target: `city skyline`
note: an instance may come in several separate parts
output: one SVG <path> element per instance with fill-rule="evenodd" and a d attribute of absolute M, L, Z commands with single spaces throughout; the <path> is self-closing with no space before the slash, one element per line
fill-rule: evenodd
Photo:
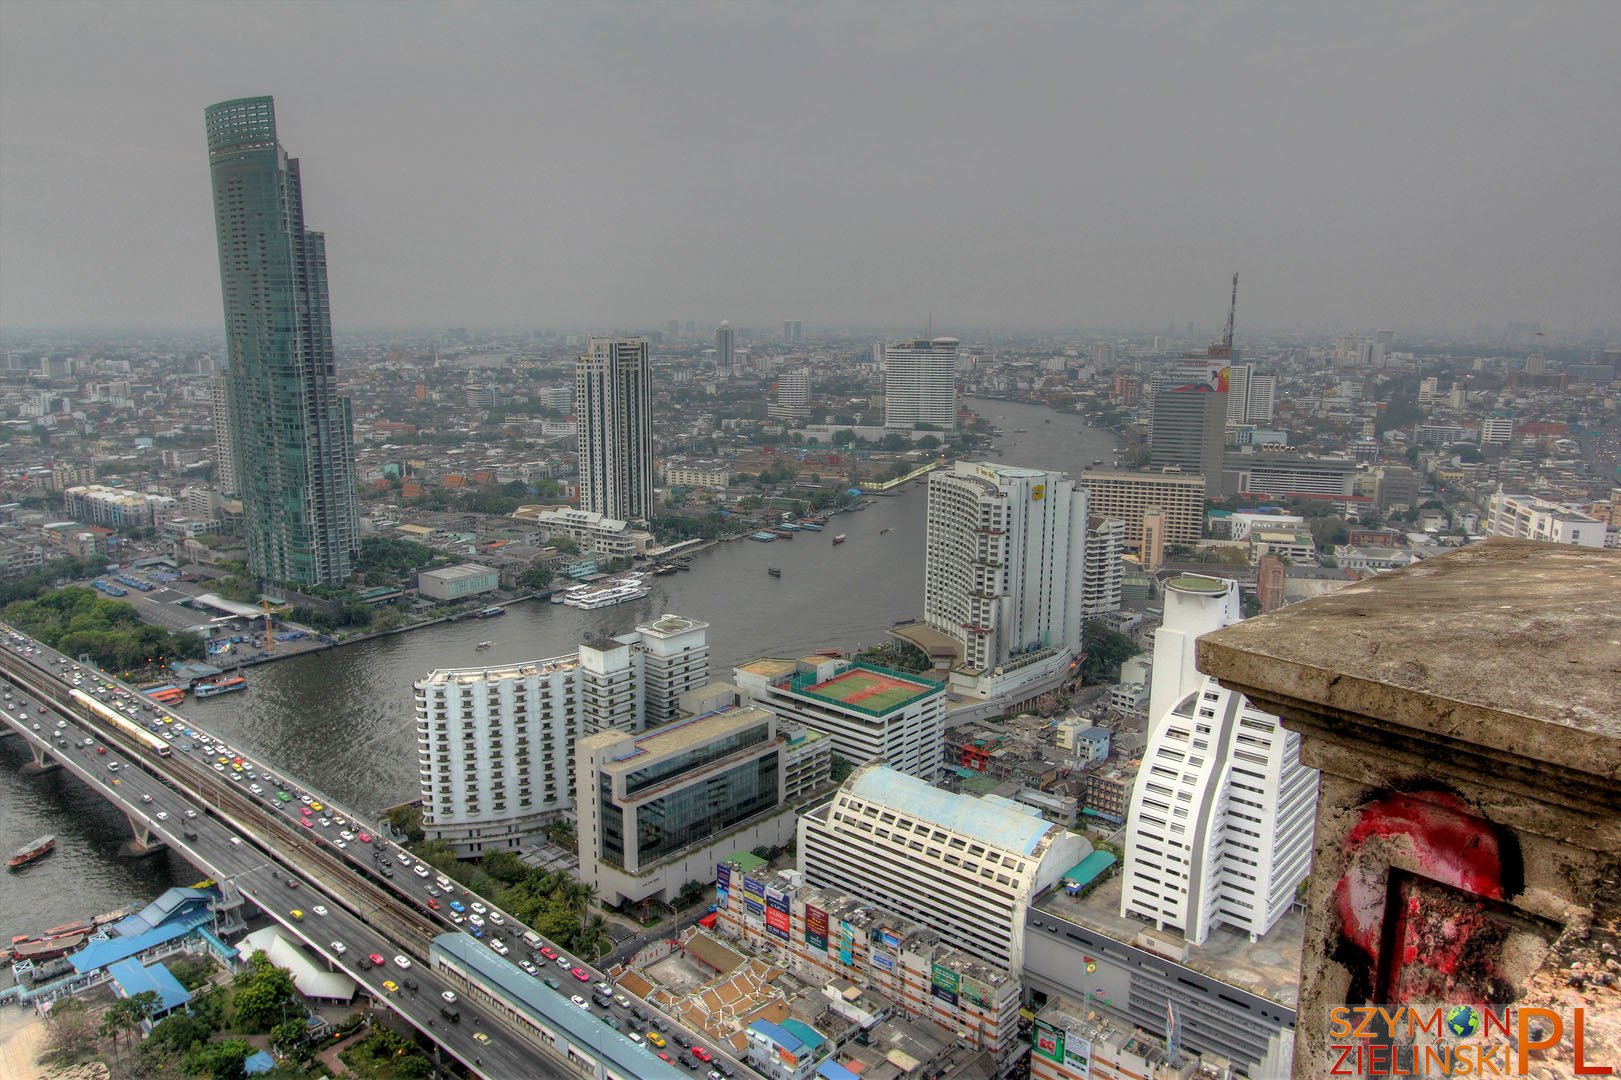
<path fill-rule="evenodd" d="M 1615 145 L 1592 137 L 1618 87 L 1603 50 L 1619 17 L 1608 7 L 1307 11 L 1230 14 L 1185 7 L 1114 11 L 960 7 L 921 21 L 911 9 L 791 11 L 778 7 L 576 8 L 415 7 L 411 19 L 313 7 L 295 29 L 267 6 L 142 6 L 13 6 L 0 56 L 0 216 L 3 325 L 206 325 L 215 297 L 197 198 L 204 182 L 186 148 L 188 120 L 203 104 L 247 92 L 274 92 L 324 172 L 317 219 L 342 228 L 340 327 L 538 323 L 632 328 L 674 318 L 775 328 L 787 317 L 825 325 L 986 325 L 1220 328 L 1225 275 L 1245 268 L 1238 327 L 1457 328 L 1510 319 L 1541 322 L 1550 334 L 1582 334 L 1616 321 Z M 658 165 L 658 183 L 572 164 L 626 143 Z M 571 108 L 568 91 L 609 45 L 624 62 L 614 85 Z M 489 54 L 477 81 L 434 75 L 442 51 L 474 47 Z M 128 95 L 122 56 L 143 55 L 141 92 Z M 83 166 L 111 149 L 123 162 L 117 173 Z M 488 132 L 506 125 L 528 136 L 492 145 Z M 556 97 L 564 104 L 538 118 L 527 103 Z M 717 137 L 722 153 L 694 152 Z M 300 61 L 285 62 L 295 32 Z"/>

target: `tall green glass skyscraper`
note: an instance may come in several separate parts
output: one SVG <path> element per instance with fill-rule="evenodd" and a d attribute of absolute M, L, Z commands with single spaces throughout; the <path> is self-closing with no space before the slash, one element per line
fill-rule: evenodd
<path fill-rule="evenodd" d="M 256 97 L 218 103 L 205 110 L 228 354 L 225 395 L 240 496 L 243 502 L 251 572 L 266 581 L 294 584 L 339 584 L 348 576 L 358 543 L 350 401 L 337 394 L 323 234 L 305 229 L 299 163 L 278 143 L 272 98 Z"/>

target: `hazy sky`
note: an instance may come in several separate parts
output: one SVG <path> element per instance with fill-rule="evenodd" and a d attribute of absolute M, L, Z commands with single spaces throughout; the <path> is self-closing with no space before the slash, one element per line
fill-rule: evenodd
<path fill-rule="evenodd" d="M 0 324 L 203 325 L 222 322 L 202 113 L 215 100 L 274 94 L 282 143 L 303 162 L 307 222 L 327 235 L 336 328 L 472 325 L 650 327 L 670 318 L 777 326 L 786 317 L 821 324 L 972 326 L 1220 326 L 1231 271 L 1242 271 L 1239 327 L 1465 327 L 1524 318 L 1561 333 L 1621 324 L 1621 2 L 1157 4 L 507 3 L 93 3 L 0 1 Z"/>

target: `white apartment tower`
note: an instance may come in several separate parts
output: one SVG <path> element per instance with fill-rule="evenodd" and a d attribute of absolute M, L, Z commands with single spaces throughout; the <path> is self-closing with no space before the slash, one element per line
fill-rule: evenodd
<path fill-rule="evenodd" d="M 1120 609 L 1122 603 L 1123 569 L 1122 557 L 1125 550 L 1126 527 L 1124 521 L 1093 516 L 1087 519 L 1083 581 L 1082 618 L 1087 620 Z"/>
<path fill-rule="evenodd" d="M 797 863 L 807 885 L 834 888 L 904 916 L 938 932 L 943 942 L 1012 972 L 1022 969 L 1026 910 L 1031 900 L 1092 852 L 1084 838 L 1044 819 L 1037 810 L 995 795 L 980 797 L 947 792 L 880 764 L 868 764 L 852 773 L 832 800 L 799 817 Z"/>
<path fill-rule="evenodd" d="M 937 337 L 884 346 L 885 427 L 913 429 L 920 423 L 928 423 L 941 430 L 953 430 L 956 425 L 957 401 L 956 361 L 959 342 L 955 338 Z"/>
<path fill-rule="evenodd" d="M 705 686 L 709 680 L 709 649 L 706 638 L 707 623 L 667 614 L 636 627 L 641 663 L 641 685 L 643 689 L 643 714 L 645 726 L 652 727 L 674 720 L 680 713 L 680 697 L 689 690 Z"/>
<path fill-rule="evenodd" d="M 1081 649 L 1087 496 L 1066 474 L 997 464 L 957 461 L 952 468 L 930 474 L 927 515 L 924 618 L 930 627 L 956 640 L 962 656 L 960 666 L 965 672 L 989 673 L 1015 659 Z"/>
<path fill-rule="evenodd" d="M 211 412 L 216 467 L 214 480 L 217 489 L 226 494 L 236 494 L 239 490 L 235 454 L 231 438 L 228 407 L 229 403 L 227 386 L 225 376 L 221 374 L 213 377 L 209 383 Z"/>
<path fill-rule="evenodd" d="M 1253 364 L 1235 364 L 1230 369 L 1229 385 L 1227 401 L 1227 423 L 1232 424 L 1271 422 L 1274 417 L 1276 377 L 1258 374 Z"/>
<path fill-rule="evenodd" d="M 1214 928 L 1226 924 L 1258 938 L 1269 931 L 1293 903 L 1295 890 L 1309 871 L 1317 795 L 1317 772 L 1299 764 L 1299 735 L 1285 730 L 1277 719 L 1195 669 L 1194 645 L 1199 636 L 1241 620 L 1236 581 L 1184 574 L 1166 586 L 1164 622 L 1156 633 L 1149 708 L 1153 726 L 1133 789 L 1128 817 L 1121 913 L 1180 931 L 1191 944 L 1202 945 Z"/>
<path fill-rule="evenodd" d="M 648 342 L 643 339 L 592 339 L 576 365 L 576 398 L 581 509 L 623 521 L 645 521 L 653 512 L 654 471 L 653 462 L 651 365 Z"/>

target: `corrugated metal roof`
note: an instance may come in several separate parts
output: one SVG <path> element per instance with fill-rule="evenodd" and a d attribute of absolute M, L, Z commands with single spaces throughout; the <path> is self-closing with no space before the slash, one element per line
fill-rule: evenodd
<path fill-rule="evenodd" d="M 158 994 L 159 1004 L 154 1011 L 160 1014 L 189 1001 L 192 996 L 161 963 L 144 968 L 137 960 L 130 958 L 111 965 L 109 971 L 126 995 L 132 997 L 147 990 Z"/>

